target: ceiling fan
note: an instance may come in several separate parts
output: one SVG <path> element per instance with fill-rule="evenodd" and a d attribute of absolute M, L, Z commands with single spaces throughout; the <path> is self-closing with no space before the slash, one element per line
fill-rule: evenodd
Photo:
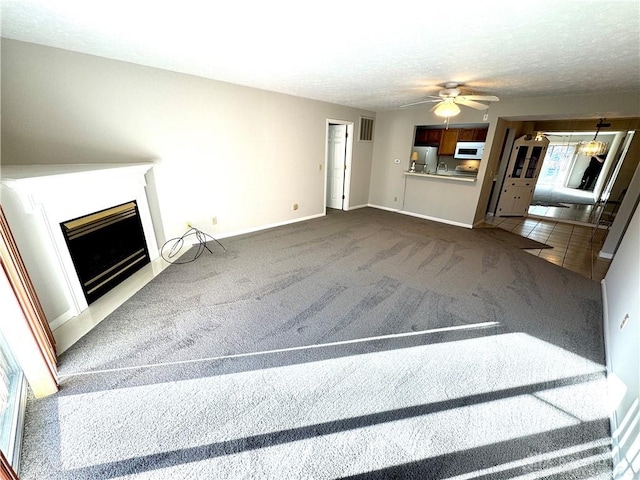
<path fill-rule="evenodd" d="M 437 103 L 431 110 L 437 115 L 446 117 L 454 116 L 461 112 L 457 104 L 480 110 L 486 110 L 490 106 L 481 102 L 483 101 L 490 102 L 500 101 L 498 97 L 489 95 L 464 95 L 460 88 L 465 84 L 456 82 L 448 82 L 442 85 L 444 89 L 440 90 L 438 96 L 430 95 L 427 100 L 412 103 L 400 106 L 405 107 L 427 103 Z"/>

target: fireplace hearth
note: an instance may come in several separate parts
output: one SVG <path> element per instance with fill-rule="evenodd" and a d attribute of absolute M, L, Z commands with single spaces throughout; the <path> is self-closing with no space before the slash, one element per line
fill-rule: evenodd
<path fill-rule="evenodd" d="M 95 300 L 130 276 L 150 261 L 142 225 L 136 202 L 132 201 L 124 204 L 60 223 L 75 268 L 88 304 Z"/>

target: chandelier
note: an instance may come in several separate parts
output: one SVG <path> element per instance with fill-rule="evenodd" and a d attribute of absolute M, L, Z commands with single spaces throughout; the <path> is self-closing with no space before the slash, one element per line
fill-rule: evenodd
<path fill-rule="evenodd" d="M 593 140 L 589 141 L 582 141 L 578 143 L 577 150 L 578 154 L 586 156 L 594 156 L 604 154 L 606 151 L 609 143 L 596 140 L 599 132 L 600 128 L 604 127 L 608 127 L 612 124 L 608 123 L 603 123 L 604 119 L 600 119 L 599 123 L 596 125 L 597 129 L 595 134 Z"/>

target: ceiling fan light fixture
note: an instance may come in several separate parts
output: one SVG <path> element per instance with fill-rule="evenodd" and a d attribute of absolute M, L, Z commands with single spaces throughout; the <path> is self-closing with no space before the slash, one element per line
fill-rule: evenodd
<path fill-rule="evenodd" d="M 445 100 L 436 106 L 434 110 L 434 114 L 446 118 L 458 115 L 460 112 L 460 108 L 452 101 Z"/>

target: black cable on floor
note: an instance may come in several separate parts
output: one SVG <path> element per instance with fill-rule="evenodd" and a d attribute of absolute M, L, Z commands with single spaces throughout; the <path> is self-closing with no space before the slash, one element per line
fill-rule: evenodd
<path fill-rule="evenodd" d="M 213 253 L 206 244 L 208 239 L 215 241 L 222 249 L 226 251 L 225 247 L 216 239 L 210 235 L 197 229 L 197 228 L 192 227 L 182 235 L 182 236 L 168 240 L 162 247 L 160 252 L 163 259 L 169 263 L 174 264 L 186 264 L 194 261 L 203 253 L 205 249 L 212 253 Z M 193 258 L 184 261 L 172 260 L 172 258 L 178 254 L 185 244 L 185 239 L 194 234 L 198 242 L 193 244 L 198 247 Z M 168 254 L 165 254 L 165 249 L 168 245 L 172 244 Z"/>

